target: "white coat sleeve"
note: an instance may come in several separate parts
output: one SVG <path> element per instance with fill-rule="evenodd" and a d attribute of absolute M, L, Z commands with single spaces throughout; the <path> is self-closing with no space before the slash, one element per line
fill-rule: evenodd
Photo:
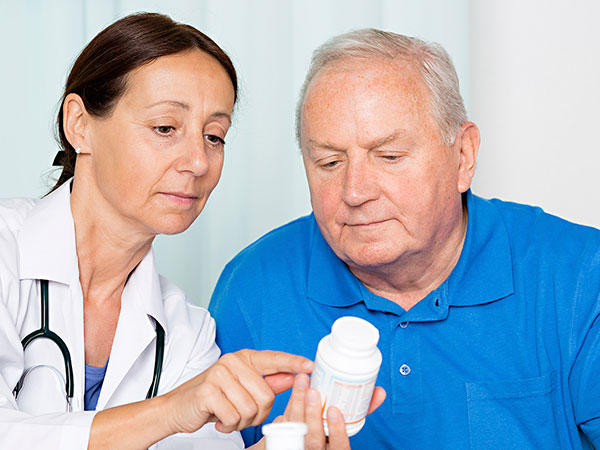
<path fill-rule="evenodd" d="M 221 352 L 215 342 L 215 322 L 206 309 L 188 305 L 190 315 L 191 327 L 196 333 L 194 345 L 179 379 L 175 382 L 175 386 L 181 384 L 202 372 L 214 364 L 220 356 Z M 227 433 L 222 433 L 216 430 L 213 423 L 208 423 L 195 433 L 187 434 L 181 433 L 169 437 L 161 441 L 151 448 L 155 449 L 184 450 L 209 449 L 222 450 L 235 450 L 244 448 L 244 444 L 239 432 Z"/>
<path fill-rule="evenodd" d="M 13 321 L 17 312 L 8 310 L 4 298 L 0 298 L 0 449 L 46 449 L 50 448 L 63 449 L 87 449 L 91 425 L 95 412 L 87 411 L 68 413 L 62 413 L 33 416 L 18 410 L 12 391 L 19 379 L 23 370 L 23 351 L 19 336 Z M 0 278 L 0 296 L 4 296 L 4 290 Z"/>

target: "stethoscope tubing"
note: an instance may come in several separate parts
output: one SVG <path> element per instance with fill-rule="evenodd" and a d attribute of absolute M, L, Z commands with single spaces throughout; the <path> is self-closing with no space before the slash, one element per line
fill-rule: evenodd
<path fill-rule="evenodd" d="M 58 346 L 63 356 L 66 378 L 65 385 L 65 389 L 69 411 L 74 392 L 72 363 L 70 353 L 66 344 L 57 334 L 50 330 L 49 325 L 49 295 L 48 280 L 40 280 L 41 314 L 41 327 L 27 335 L 22 341 L 23 351 L 37 338 L 48 338 Z M 155 323 L 156 335 L 156 343 L 154 369 L 152 381 L 146 397 L 148 399 L 155 397 L 157 394 L 162 371 L 164 357 L 165 335 L 164 329 L 157 320 L 153 318 Z M 22 386 L 27 371 L 26 370 L 12 392 L 16 398 Z"/>
<path fill-rule="evenodd" d="M 38 338 L 48 338 L 58 346 L 63 356 L 66 377 L 65 386 L 65 390 L 68 402 L 71 403 L 74 393 L 73 378 L 73 371 L 70 353 L 66 344 L 58 335 L 49 329 L 49 309 L 48 280 L 40 280 L 41 314 L 41 327 L 27 335 L 22 341 L 23 350 L 25 350 L 29 344 Z M 18 393 L 22 385 L 23 377 L 15 388 L 15 398 Z"/>

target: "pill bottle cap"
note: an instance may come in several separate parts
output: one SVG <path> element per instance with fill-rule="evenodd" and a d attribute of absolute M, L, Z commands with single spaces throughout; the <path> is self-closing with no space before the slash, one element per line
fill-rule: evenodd
<path fill-rule="evenodd" d="M 332 346 L 345 353 L 350 353 L 367 354 L 375 351 L 379 338 L 379 330 L 367 321 L 357 317 L 349 316 L 345 316 L 338 319 L 333 323 L 331 331 L 331 342 Z"/>
<path fill-rule="evenodd" d="M 307 432 L 307 426 L 305 423 L 297 422 L 282 422 L 278 423 L 273 423 L 262 426 L 262 432 L 266 439 L 266 450 L 300 450 L 304 449 L 304 437 Z"/>

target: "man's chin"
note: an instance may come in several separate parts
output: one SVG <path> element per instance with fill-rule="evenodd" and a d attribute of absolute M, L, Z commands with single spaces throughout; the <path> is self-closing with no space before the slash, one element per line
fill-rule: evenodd
<path fill-rule="evenodd" d="M 351 266 L 366 270 L 389 266 L 397 262 L 401 257 L 403 252 L 399 249 L 394 247 L 392 243 L 373 243 L 373 244 L 361 246 L 360 248 L 349 251 L 346 255 L 346 263 Z"/>

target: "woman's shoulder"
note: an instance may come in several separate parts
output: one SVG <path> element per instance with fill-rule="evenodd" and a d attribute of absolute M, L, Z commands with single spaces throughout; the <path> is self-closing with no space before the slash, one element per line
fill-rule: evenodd
<path fill-rule="evenodd" d="M 17 238 L 25 220 L 37 202 L 33 199 L 15 198 L 10 199 L 0 199 L 0 284 L 8 271 L 17 274 L 18 250 Z"/>
<path fill-rule="evenodd" d="M 0 235 L 4 236 L 9 234 L 16 235 L 20 229 L 26 218 L 35 205 L 38 200 L 25 198 L 9 198 L 7 199 L 0 199 Z"/>

